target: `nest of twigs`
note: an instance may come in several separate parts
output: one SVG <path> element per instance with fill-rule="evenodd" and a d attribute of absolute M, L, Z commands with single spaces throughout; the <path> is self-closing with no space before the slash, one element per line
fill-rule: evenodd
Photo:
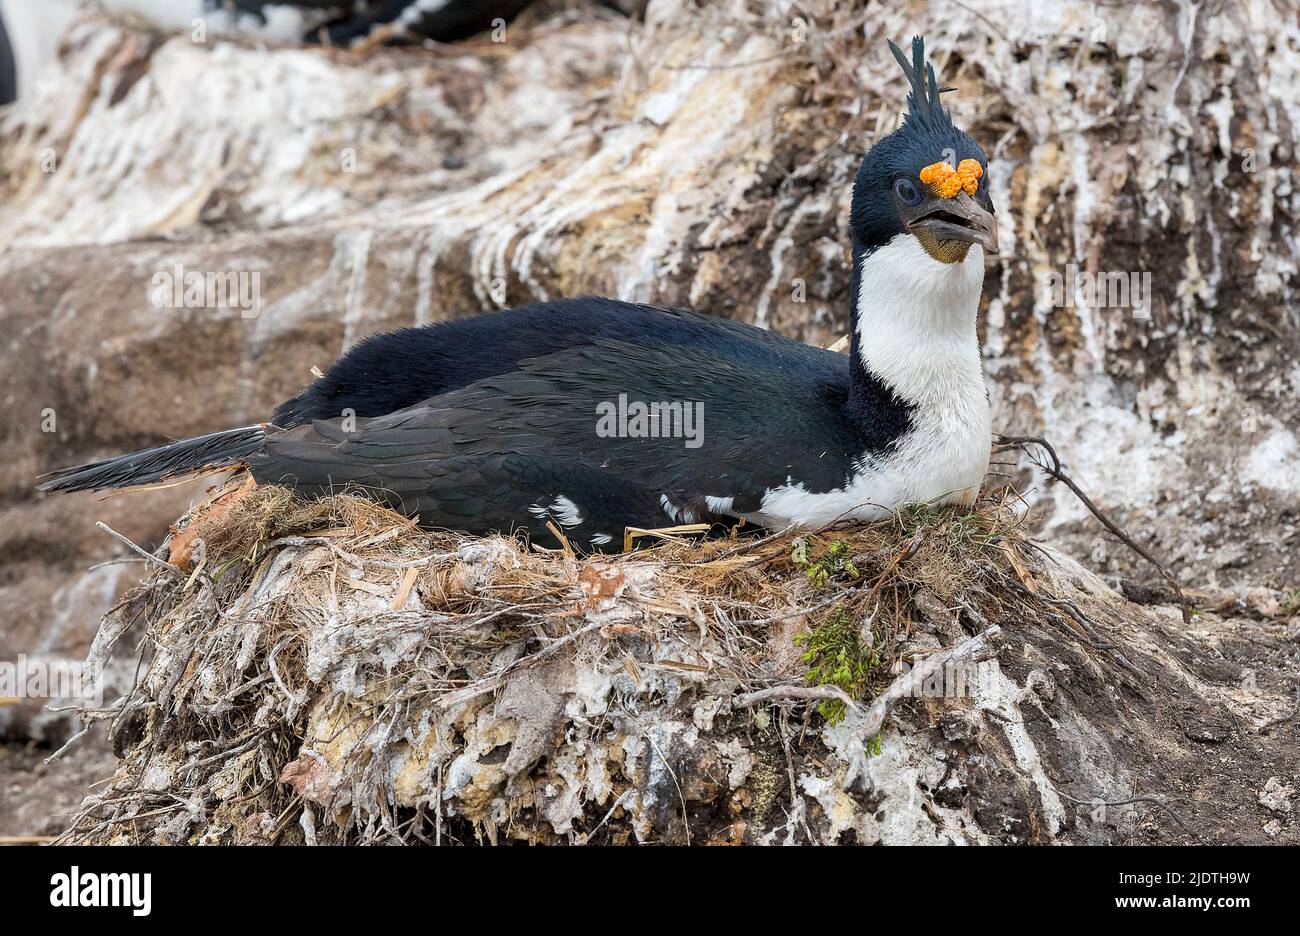
<path fill-rule="evenodd" d="M 62 839 L 68 842 L 200 843 L 567 841 L 691 841 L 692 834 L 752 841 L 793 820 L 771 801 L 814 773 L 839 789 L 870 787 L 865 769 L 900 672 L 945 653 L 990 653 L 991 637 L 1027 619 L 1064 613 L 1035 580 L 1043 560 L 1028 541 L 1009 494 L 987 497 L 972 510 L 907 508 L 888 520 L 802 535 L 732 536 L 698 542 L 668 542 L 620 556 L 585 556 L 533 549 L 520 539 L 431 533 L 372 501 L 345 495 L 309 502 L 280 487 L 225 487 L 180 523 L 148 578 L 106 618 L 91 656 L 140 654 L 142 675 L 129 695 L 88 718 L 105 720 L 122 760 L 113 781 L 90 797 Z M 771 731 L 772 714 L 803 719 L 802 731 Z"/>

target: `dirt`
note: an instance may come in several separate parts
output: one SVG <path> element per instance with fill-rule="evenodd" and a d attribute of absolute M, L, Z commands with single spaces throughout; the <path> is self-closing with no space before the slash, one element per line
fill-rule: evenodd
<path fill-rule="evenodd" d="M 52 764 L 44 763 L 55 748 L 29 741 L 0 741 L 0 837 L 56 836 L 66 828 L 88 792 L 111 776 L 118 762 L 103 738 L 87 737 L 66 755 Z"/>

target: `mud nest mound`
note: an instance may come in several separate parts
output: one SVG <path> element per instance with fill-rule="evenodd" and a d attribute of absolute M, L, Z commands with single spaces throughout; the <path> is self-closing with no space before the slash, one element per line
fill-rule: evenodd
<path fill-rule="evenodd" d="M 154 561 L 152 574 L 104 620 L 91 659 L 140 655 L 142 675 L 127 696 L 86 718 L 106 721 L 121 762 L 111 782 L 88 797 L 61 841 L 105 843 L 300 843 L 986 841 L 991 837 L 968 792 L 946 798 L 929 789 L 909 807 L 895 798 L 924 758 L 915 742 L 881 729 L 890 715 L 961 738 L 989 711 L 999 719 L 1004 770 L 1016 774 L 996 838 L 1027 841 L 1065 824 L 1066 804 L 1043 773 L 997 657 L 1033 633 L 1037 646 L 1082 667 L 1112 694 L 1142 695 L 1142 671 L 1109 636 L 1122 621 L 1122 600 L 1030 542 L 1008 491 L 983 499 L 973 510 L 907 508 L 885 521 L 808 533 L 668 542 L 614 557 L 539 550 L 518 539 L 431 533 L 370 500 L 342 495 L 308 503 L 281 487 L 228 484 L 181 521 Z"/>

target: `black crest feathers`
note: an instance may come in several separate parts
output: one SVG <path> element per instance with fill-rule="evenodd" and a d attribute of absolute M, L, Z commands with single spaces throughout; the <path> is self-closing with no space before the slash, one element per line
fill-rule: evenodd
<path fill-rule="evenodd" d="M 933 66 L 925 61 L 924 39 L 915 35 L 912 40 L 912 63 L 908 62 L 900 48 L 887 39 L 890 50 L 902 68 L 910 84 L 910 89 L 907 100 L 909 108 L 908 121 L 924 129 L 930 130 L 952 125 L 950 116 L 942 106 L 939 97 L 943 91 L 955 90 L 947 87 L 939 89 Z"/>

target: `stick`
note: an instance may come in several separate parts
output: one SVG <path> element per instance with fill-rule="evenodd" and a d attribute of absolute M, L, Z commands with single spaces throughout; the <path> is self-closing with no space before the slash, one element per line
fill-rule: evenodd
<path fill-rule="evenodd" d="M 771 701 L 781 700 L 837 701 L 843 704 L 849 711 L 860 712 L 860 708 L 854 700 L 840 688 L 833 686 L 809 686 L 779 685 L 739 695 L 733 701 L 733 707 L 748 708 Z"/>
<path fill-rule="evenodd" d="M 101 521 L 97 521 L 95 525 L 125 545 L 131 550 L 149 562 L 153 563 L 163 569 L 176 574 L 180 574 L 181 570 L 175 566 L 150 553 L 134 543 Z"/>
<path fill-rule="evenodd" d="M 984 659 L 994 653 L 1001 634 L 1000 625 L 992 625 L 979 634 L 962 640 L 952 648 L 931 654 L 905 674 L 894 680 L 886 690 L 875 698 L 867 710 L 864 741 L 870 741 L 878 735 L 890 710 L 901 700 L 921 695 L 920 690 L 933 675 L 949 664 L 965 664 Z"/>
<path fill-rule="evenodd" d="M 1138 796 L 1128 799 L 1116 801 L 1103 801 L 1097 800 L 1089 801 L 1076 798 L 1064 793 L 1053 787 L 1053 791 L 1060 797 L 1078 805 L 1115 807 L 1137 803 L 1144 803 L 1154 805 L 1168 814 L 1180 827 L 1184 831 L 1196 841 L 1201 841 L 1201 837 L 1182 820 L 1177 813 L 1156 796 Z"/>
<path fill-rule="evenodd" d="M 1055 480 L 1065 484 L 1094 516 L 1118 539 L 1153 566 L 1171 586 L 1177 595 L 1185 624 L 1191 624 L 1192 609 L 1179 584 L 1162 563 L 1137 543 L 1099 508 L 1062 469 L 1060 459 L 1052 445 L 1042 437 L 1031 437 L 994 435 L 997 444 L 1019 449 L 1025 453 L 1033 463 Z M 1036 445 L 1046 452 L 1051 461 L 1050 465 L 1035 457 L 1028 445 Z"/>
<path fill-rule="evenodd" d="M 48 757 L 44 758 L 43 763 L 47 765 L 58 759 L 68 750 L 81 738 L 89 732 L 93 726 L 93 722 L 88 724 L 69 738 L 61 747 Z"/>
<path fill-rule="evenodd" d="M 419 573 L 419 567 L 411 566 L 406 569 L 397 593 L 392 602 L 391 609 L 395 611 L 400 610 L 404 607 L 414 586 Z"/>
<path fill-rule="evenodd" d="M 739 622 L 751 627 L 762 626 L 783 621 L 799 616 L 811 614 L 841 601 L 850 596 L 863 590 L 862 587 L 850 587 L 837 592 L 813 605 L 793 609 L 773 616 Z"/>
<path fill-rule="evenodd" d="M 919 695 L 921 687 L 936 673 L 949 664 L 964 664 L 985 658 L 993 653 L 1001 632 L 999 625 L 992 625 L 980 634 L 966 638 L 950 649 L 939 651 L 926 657 L 907 673 L 894 680 L 887 689 L 874 699 L 864 714 L 865 726 L 864 742 L 872 740 L 881 732 L 886 716 L 898 701 Z M 732 706 L 744 708 L 779 699 L 804 700 L 832 700 L 841 702 L 851 712 L 862 713 L 861 707 L 840 688 L 833 686 L 815 686 L 780 685 L 736 696 Z"/>
<path fill-rule="evenodd" d="M 624 536 L 624 552 L 631 551 L 635 539 L 650 537 L 676 541 L 679 535 L 687 535 L 707 533 L 712 528 L 712 524 L 698 523 L 652 529 L 648 529 L 633 527 L 625 527 Z"/>
<path fill-rule="evenodd" d="M 561 544 L 562 549 L 568 556 L 573 557 L 575 552 L 570 542 L 564 532 L 552 521 L 548 519 L 546 523 L 546 528 Z"/>

